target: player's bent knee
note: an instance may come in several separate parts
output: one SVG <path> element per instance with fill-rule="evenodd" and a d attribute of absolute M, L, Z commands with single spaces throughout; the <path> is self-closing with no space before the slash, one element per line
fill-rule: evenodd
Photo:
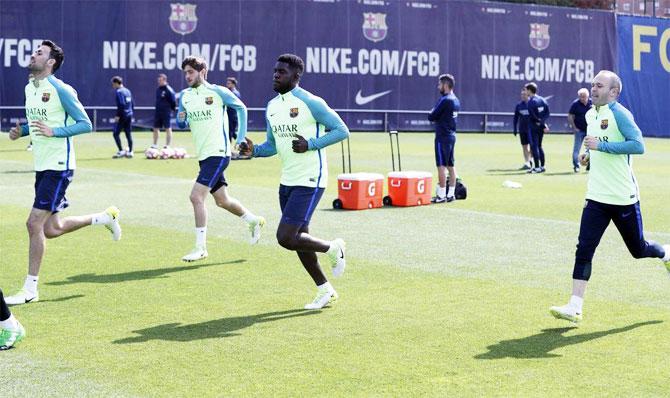
<path fill-rule="evenodd" d="M 288 234 L 278 231 L 276 236 L 279 244 L 281 246 L 288 250 L 295 250 L 295 249 L 297 242 L 296 237 L 289 234 Z"/>

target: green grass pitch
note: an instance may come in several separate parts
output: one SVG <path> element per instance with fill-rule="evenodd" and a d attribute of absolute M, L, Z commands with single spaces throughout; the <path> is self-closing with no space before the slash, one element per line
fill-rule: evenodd
<path fill-rule="evenodd" d="M 0 353 L 1 397 L 90 396 L 100 397 L 251 396 L 309 397 L 314 396 L 661 396 L 670 394 L 670 279 L 659 260 L 632 260 L 615 228 L 610 226 L 595 256 L 593 274 L 586 296 L 584 322 L 578 329 L 549 316 L 548 307 L 566 303 L 570 292 L 572 266 L 587 175 L 571 172 L 571 136 L 546 136 L 547 174 L 530 176 L 516 170 L 521 164 L 521 148 L 513 135 L 460 134 L 456 148 L 457 169 L 469 189 L 469 199 L 443 205 L 351 211 L 332 211 L 341 159 L 339 145 L 328 149 L 329 186 L 313 218 L 312 232 L 323 239 L 344 238 L 348 244 L 348 268 L 343 278 L 331 280 L 341 296 L 336 306 L 319 311 L 301 311 L 316 291 L 294 254 L 278 247 L 274 234 L 280 216 L 277 195 L 280 163 L 277 158 L 232 162 L 226 173 L 232 195 L 269 221 L 259 246 L 247 246 L 244 223 L 209 202 L 209 259 L 194 264 L 179 261 L 193 246 L 193 217 L 188 195 L 198 168 L 195 160 L 146 161 L 141 155 L 151 134 L 136 133 L 136 159 L 111 160 L 115 148 L 108 132 L 76 137 L 78 168 L 67 195 L 72 205 L 63 214 L 97 213 L 113 203 L 122 209 L 123 240 L 113 243 L 106 229 L 94 226 L 48 242 L 40 279 L 40 302 L 12 308 L 29 335 L 16 349 Z M 0 284 L 6 295 L 20 288 L 26 273 L 28 243 L 25 223 L 33 198 L 32 154 L 25 151 L 26 139 L 11 143 L 3 133 L 0 139 Z M 634 157 L 647 238 L 670 243 L 670 140 L 646 139 L 647 154 Z M 391 167 L 388 135 L 355 133 L 351 137 L 353 171 L 388 173 Z M 400 134 L 403 170 L 434 171 L 431 134 Z M 190 134 L 176 133 L 176 144 L 193 153 Z M 505 179 L 523 183 L 523 189 L 503 189 Z M 264 134 L 252 133 L 255 142 L 264 140 Z"/>

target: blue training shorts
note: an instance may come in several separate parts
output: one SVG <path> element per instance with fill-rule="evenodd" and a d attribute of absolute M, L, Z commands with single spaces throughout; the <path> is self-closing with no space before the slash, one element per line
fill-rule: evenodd
<path fill-rule="evenodd" d="M 282 215 L 280 223 L 303 226 L 308 226 L 312 216 L 325 190 L 324 188 L 316 188 L 301 186 L 290 186 L 280 185 L 279 192 L 279 198 Z"/>
<path fill-rule="evenodd" d="M 33 208 L 50 211 L 56 213 L 68 207 L 69 203 L 65 196 L 66 190 L 73 178 L 73 170 L 66 170 L 62 171 L 52 170 L 36 171 L 35 190 L 35 196 Z"/>
<path fill-rule="evenodd" d="M 230 157 L 220 157 L 212 156 L 200 161 L 199 160 L 200 170 L 196 182 L 209 187 L 210 189 L 210 193 L 215 193 L 220 187 L 228 185 L 225 179 L 224 172 L 230 161 Z"/>

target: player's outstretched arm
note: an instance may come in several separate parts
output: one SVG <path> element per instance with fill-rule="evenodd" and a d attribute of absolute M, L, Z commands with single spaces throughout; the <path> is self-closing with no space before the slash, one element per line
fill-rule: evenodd
<path fill-rule="evenodd" d="M 24 124 L 22 125 L 18 122 L 16 122 L 16 126 L 11 128 L 9 132 L 9 138 L 12 140 L 16 140 L 21 137 L 29 135 L 29 128 L 28 124 Z"/>
<path fill-rule="evenodd" d="M 266 115 L 266 140 L 263 144 L 257 145 L 252 145 L 251 151 L 251 155 L 255 157 L 269 157 L 274 155 L 277 153 L 276 144 L 272 131 L 270 123 Z M 252 140 L 247 139 L 247 144 Z"/>
<path fill-rule="evenodd" d="M 632 114 L 621 105 L 617 103 L 612 110 L 614 114 L 617 125 L 620 131 L 625 136 L 625 141 L 621 142 L 599 142 L 597 150 L 604 152 L 615 154 L 644 154 L 645 148 L 641 131 L 635 122 Z"/>
<path fill-rule="evenodd" d="M 244 103 L 227 88 L 219 86 L 213 86 L 214 89 L 221 98 L 224 104 L 225 105 L 235 110 L 238 118 L 238 130 L 236 143 L 240 145 L 245 142 L 245 139 L 247 131 L 247 127 L 248 113 L 247 108 Z"/>
<path fill-rule="evenodd" d="M 53 128 L 53 136 L 58 137 L 69 137 L 81 134 L 92 132 L 92 124 L 82 105 L 78 99 L 76 91 L 73 88 L 57 82 L 52 82 L 56 88 L 63 107 L 65 111 L 71 118 L 75 120 L 75 124 L 68 126 Z"/>
<path fill-rule="evenodd" d="M 183 98 L 185 94 L 185 91 L 182 91 L 179 97 L 179 101 L 177 113 L 176 122 L 179 128 L 183 129 L 187 127 L 188 124 L 187 119 L 187 115 L 185 109 L 183 105 Z"/>
<path fill-rule="evenodd" d="M 316 121 L 320 124 L 324 125 L 330 132 L 317 138 L 310 138 L 308 141 L 308 150 L 317 150 L 347 139 L 350 134 L 349 130 L 338 114 L 327 105 L 323 99 L 316 97 L 305 100 Z"/>

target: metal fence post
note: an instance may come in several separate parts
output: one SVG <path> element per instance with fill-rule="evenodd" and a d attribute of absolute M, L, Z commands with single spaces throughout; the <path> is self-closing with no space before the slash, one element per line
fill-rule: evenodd
<path fill-rule="evenodd" d="M 483 130 L 484 134 L 487 134 L 488 130 L 488 115 L 486 114 L 484 114 L 484 128 Z"/>
<path fill-rule="evenodd" d="M 94 132 L 97 131 L 97 109 L 93 109 L 93 130 Z"/>

